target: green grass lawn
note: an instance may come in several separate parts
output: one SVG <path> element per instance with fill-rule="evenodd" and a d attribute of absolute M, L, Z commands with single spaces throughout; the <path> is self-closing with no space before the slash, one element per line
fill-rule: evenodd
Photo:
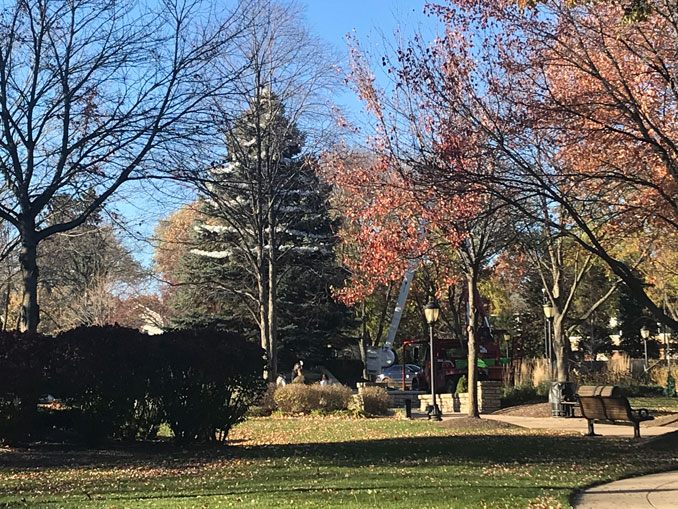
<path fill-rule="evenodd" d="M 628 399 L 632 408 L 647 408 L 647 409 L 655 412 L 670 413 L 678 413 L 678 398 L 660 397 L 636 397 Z"/>
<path fill-rule="evenodd" d="M 43 446 L 26 449 L 0 449 L 0 507 L 124 508 L 129 507 L 196 508 L 235 507 L 419 507 L 567 507 L 572 489 L 630 475 L 667 469 L 678 462 L 678 451 L 652 452 L 627 439 L 588 438 L 577 435 L 537 433 L 520 429 L 480 431 L 444 428 L 425 420 L 309 418 L 301 419 L 261 418 L 251 420 L 233 429 L 230 446 L 182 450 L 168 444 L 121 446 L 98 450 Z"/>

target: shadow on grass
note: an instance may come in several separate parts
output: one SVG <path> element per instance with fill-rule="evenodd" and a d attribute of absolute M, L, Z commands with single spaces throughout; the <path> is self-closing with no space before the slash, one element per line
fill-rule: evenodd
<path fill-rule="evenodd" d="M 7 469 L 80 467 L 85 468 L 118 468 L 162 466 L 172 468 L 239 459 L 244 460 L 275 459 L 302 457 L 310 459 L 318 466 L 338 466 L 355 467 L 375 464 L 399 466 L 416 465 L 423 463 L 430 465 L 451 464 L 460 462 L 535 464 L 544 463 L 578 463 L 584 461 L 621 458 L 630 454 L 637 460 L 642 453 L 629 439 L 594 439 L 578 436 L 558 436 L 529 434 L 513 435 L 462 434 L 456 435 L 379 439 L 360 441 L 251 446 L 227 445 L 219 446 L 199 445 L 186 450 L 168 443 L 111 444 L 107 449 L 90 449 L 64 445 L 38 444 L 26 448 L 0 449 L 0 468 Z M 662 456 L 671 457 L 670 452 L 652 451 L 652 458 L 657 459 Z"/>
<path fill-rule="evenodd" d="M 262 485 L 260 489 L 251 489 L 247 488 L 206 491 L 198 493 L 145 494 L 136 492 L 127 494 L 109 494 L 97 500 L 104 500 L 108 503 L 123 502 L 187 500 L 245 496 L 250 497 L 269 494 L 271 489 Z M 327 489 L 322 487 L 283 487 L 277 486 L 274 491 L 283 498 L 303 494 L 326 494 Z M 500 489 L 504 494 L 510 496 L 510 492 L 522 493 L 525 489 L 525 485 L 517 485 L 503 484 L 499 487 L 492 484 L 474 483 L 474 490 L 489 493 L 494 490 Z M 351 494 L 366 488 L 357 484 L 343 487 L 333 486 L 331 490 L 333 494 Z M 564 485 L 536 484 L 529 487 L 533 490 L 571 490 L 570 486 Z M 410 486 L 406 488 L 416 498 L 419 493 L 425 496 L 430 494 L 430 486 Z M 54 506 L 54 500 L 31 500 L 31 506 Z M 12 503 L 0 503 L 0 508 L 12 507 Z M 24 503 L 18 503 L 17 506 L 25 507 Z"/>

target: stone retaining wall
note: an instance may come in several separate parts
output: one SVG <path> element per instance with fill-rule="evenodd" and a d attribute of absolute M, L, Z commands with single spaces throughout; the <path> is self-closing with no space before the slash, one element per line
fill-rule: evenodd
<path fill-rule="evenodd" d="M 411 400 L 412 408 L 416 409 L 420 407 L 420 397 L 426 393 L 419 391 L 390 391 L 389 394 L 392 400 L 392 408 L 405 408 L 405 402 L 407 399 Z"/>
<path fill-rule="evenodd" d="M 484 413 L 490 413 L 500 409 L 501 382 L 497 381 L 485 381 L 481 382 L 477 382 L 478 392 L 478 402 L 479 412 Z M 419 391 L 388 391 L 391 398 L 393 408 L 404 408 L 406 399 L 411 400 L 412 409 L 420 409 L 420 411 L 426 411 L 426 407 L 431 405 L 431 394 Z M 443 413 L 468 413 L 468 397 L 467 393 L 448 394 L 437 394 L 438 405 Z M 362 387 L 372 385 L 381 385 L 382 384 L 368 383 L 358 383 L 359 392 Z"/>
<path fill-rule="evenodd" d="M 477 383 L 478 399 L 478 404 L 479 412 L 484 413 L 490 413 L 500 409 L 501 382 L 497 381 L 484 381 Z M 468 394 L 464 393 L 448 394 L 436 394 L 437 404 L 443 413 L 468 413 Z M 431 405 L 431 394 L 422 394 L 418 396 L 420 410 L 425 412 L 427 406 Z M 413 400 L 413 407 L 416 407 Z"/>

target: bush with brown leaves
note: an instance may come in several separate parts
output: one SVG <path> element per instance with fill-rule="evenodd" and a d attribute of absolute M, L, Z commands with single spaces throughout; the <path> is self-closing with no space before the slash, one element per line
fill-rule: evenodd
<path fill-rule="evenodd" d="M 308 414 L 314 411 L 329 413 L 338 411 L 347 410 L 352 399 L 353 394 L 351 389 L 345 386 L 337 384 L 327 386 L 295 384 L 290 384 L 276 389 L 274 396 L 275 404 L 279 410 L 285 414 Z"/>
<path fill-rule="evenodd" d="M 361 389 L 360 394 L 362 401 L 363 408 L 362 409 L 367 415 L 385 415 L 391 405 L 391 399 L 386 390 L 381 387 L 375 386 L 368 386 Z"/>
<path fill-rule="evenodd" d="M 313 386 L 320 393 L 319 410 L 326 412 L 331 412 L 347 410 L 348 409 L 353 397 L 353 392 L 350 388 L 340 384 L 332 384 L 334 385 L 322 386 Z"/>

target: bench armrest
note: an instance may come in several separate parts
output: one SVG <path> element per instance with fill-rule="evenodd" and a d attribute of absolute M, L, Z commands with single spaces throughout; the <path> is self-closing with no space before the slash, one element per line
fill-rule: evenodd
<path fill-rule="evenodd" d="M 642 408 L 640 409 L 632 409 L 631 411 L 637 419 L 642 420 L 653 420 L 654 418 L 655 417 L 649 415 L 649 410 L 647 409 Z"/>

